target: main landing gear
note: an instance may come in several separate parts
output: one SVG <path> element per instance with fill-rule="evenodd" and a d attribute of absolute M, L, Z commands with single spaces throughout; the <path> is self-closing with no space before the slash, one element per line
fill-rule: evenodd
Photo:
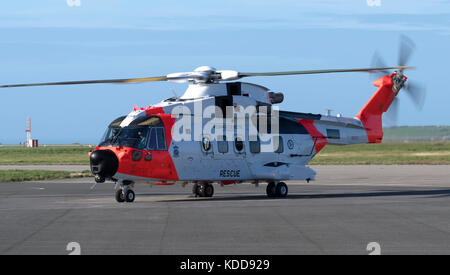
<path fill-rule="evenodd" d="M 133 190 L 132 189 L 134 185 L 133 183 L 122 183 L 119 189 L 117 189 L 115 196 L 117 202 L 121 203 L 126 202 L 134 202 L 135 198 L 135 194 Z"/>
<path fill-rule="evenodd" d="M 283 182 L 277 182 L 279 183 L 271 182 L 269 183 L 268 184 L 266 190 L 268 198 L 269 197 L 286 197 L 288 194 L 288 189 L 287 185 Z"/>
<path fill-rule="evenodd" d="M 192 190 L 195 197 L 212 197 L 214 193 L 214 188 L 212 184 L 208 183 L 195 183 Z"/>

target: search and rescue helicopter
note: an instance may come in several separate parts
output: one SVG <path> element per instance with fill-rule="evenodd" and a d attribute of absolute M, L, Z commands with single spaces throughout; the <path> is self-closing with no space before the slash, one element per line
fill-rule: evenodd
<path fill-rule="evenodd" d="M 157 104 L 142 108 L 135 106 L 132 112 L 111 122 L 98 146 L 89 154 L 91 170 L 97 183 L 109 180 L 116 184 L 116 201 L 121 202 L 131 202 L 135 201 L 134 184 L 141 183 L 164 185 L 193 183 L 194 196 L 211 197 L 214 192 L 213 183 L 224 185 L 248 182 L 256 184 L 267 183 L 267 197 L 285 197 L 289 193 L 285 180 L 314 180 L 316 172 L 305 165 L 328 144 L 342 145 L 364 143 L 379 143 L 383 140 L 382 116 L 390 107 L 403 87 L 417 104 L 423 101 L 423 90 L 405 85 L 407 78 L 402 72 L 412 67 L 405 66 L 414 46 L 405 36 L 401 40 L 399 66 L 385 67 L 377 57 L 375 66 L 371 68 L 252 73 L 216 69 L 208 66 L 199 67 L 192 72 L 175 73 L 164 76 L 124 79 L 59 82 L 27 84 L 4 85 L 0 88 L 37 86 L 112 83 L 138 83 L 158 81 L 190 83 L 183 96 L 175 96 Z M 355 117 L 349 118 L 338 116 L 282 111 L 273 106 L 283 101 L 284 95 L 255 84 L 236 81 L 248 77 L 317 74 L 342 72 L 370 72 L 384 75 L 373 82 L 378 89 Z M 226 121 L 231 121 L 244 112 L 244 124 L 228 127 Z M 256 111 L 246 119 L 246 112 L 252 108 Z M 209 107 L 214 107 L 205 120 L 205 111 Z M 263 140 L 262 130 L 272 138 Z"/>

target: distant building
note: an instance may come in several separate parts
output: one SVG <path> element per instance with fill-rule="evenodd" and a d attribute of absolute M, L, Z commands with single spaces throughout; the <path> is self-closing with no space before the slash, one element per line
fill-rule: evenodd
<path fill-rule="evenodd" d="M 27 129 L 26 127 L 27 138 L 26 143 L 27 147 L 33 147 L 31 148 L 38 147 L 38 140 L 36 139 L 32 139 L 31 136 L 31 118 L 27 118 Z"/>

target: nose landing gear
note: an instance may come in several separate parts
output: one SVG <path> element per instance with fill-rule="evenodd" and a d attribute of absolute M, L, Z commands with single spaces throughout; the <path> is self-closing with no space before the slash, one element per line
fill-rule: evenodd
<path fill-rule="evenodd" d="M 96 183 L 104 183 L 105 182 L 105 178 L 98 175 L 95 175 L 95 179 L 94 177 Z"/>
<path fill-rule="evenodd" d="M 116 192 L 115 197 L 116 201 L 120 203 L 126 202 L 125 201 L 125 196 L 122 189 L 118 189 Z"/>
<path fill-rule="evenodd" d="M 122 182 L 119 189 L 117 189 L 115 196 L 117 202 L 121 203 L 126 202 L 130 202 L 128 203 L 134 202 L 135 198 L 135 194 L 133 190 L 131 189 L 134 187 L 134 183 L 128 183 Z"/>

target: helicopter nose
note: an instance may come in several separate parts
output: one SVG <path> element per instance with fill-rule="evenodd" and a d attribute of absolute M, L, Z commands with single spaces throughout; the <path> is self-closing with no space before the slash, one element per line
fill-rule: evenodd
<path fill-rule="evenodd" d="M 100 177 L 104 179 L 106 178 L 110 178 L 117 172 L 118 168 L 118 163 L 119 165 L 118 159 L 114 152 L 107 150 L 96 150 L 91 153 L 90 160 L 90 164 L 91 172 L 95 175 Z"/>

